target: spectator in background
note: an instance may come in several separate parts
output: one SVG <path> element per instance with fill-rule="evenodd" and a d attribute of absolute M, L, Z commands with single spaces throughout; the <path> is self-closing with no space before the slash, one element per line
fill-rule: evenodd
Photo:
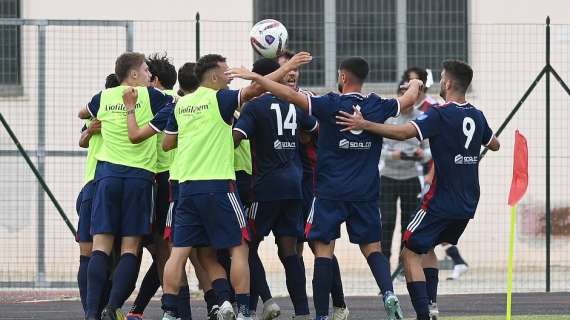
<path fill-rule="evenodd" d="M 411 215 L 415 213 L 421 198 L 421 187 L 420 178 L 422 174 L 422 164 L 428 162 L 431 158 L 431 154 L 427 140 L 421 141 L 415 138 L 399 141 L 385 138 L 381 155 L 381 163 L 380 196 L 379 204 L 383 229 L 382 246 L 383 254 L 389 259 L 391 255 L 392 242 L 397 214 L 397 201 L 400 200 L 401 218 L 401 231 L 405 230 L 411 219 Z M 401 113 L 400 117 L 388 119 L 385 123 L 394 125 L 403 124 L 415 119 L 423 113 L 417 107 Z M 398 90 L 398 96 L 402 95 L 407 87 L 407 81 L 401 81 Z"/>

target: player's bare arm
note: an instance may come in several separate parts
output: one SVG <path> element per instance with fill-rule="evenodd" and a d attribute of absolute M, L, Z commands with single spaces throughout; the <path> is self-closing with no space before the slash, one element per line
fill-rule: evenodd
<path fill-rule="evenodd" d="M 408 84 L 407 91 L 401 96 L 397 98 L 399 103 L 401 112 L 406 112 L 407 110 L 412 108 L 417 100 L 418 96 L 422 93 L 423 83 L 420 79 L 412 79 Z"/>
<path fill-rule="evenodd" d="M 169 151 L 174 149 L 177 148 L 177 133 L 169 133 L 165 131 L 165 133 L 166 133 L 162 143 L 162 149 L 165 151 Z"/>
<path fill-rule="evenodd" d="M 294 90 L 288 86 L 273 81 L 267 77 L 264 77 L 243 67 L 238 68 L 233 68 L 228 71 L 228 75 L 232 78 L 239 78 L 254 81 L 261 86 L 264 90 L 269 91 L 279 98 L 289 102 L 301 108 L 306 112 L 309 112 L 309 97 L 305 94 Z"/>
<path fill-rule="evenodd" d="M 92 118 L 92 116 L 90 112 L 89 111 L 87 106 L 84 106 L 84 107 L 80 109 L 78 113 L 78 117 L 83 120 Z"/>
<path fill-rule="evenodd" d="M 500 143 L 498 139 L 494 136 L 493 137 L 490 142 L 486 145 L 486 149 L 487 148 L 492 151 L 498 151 L 500 148 Z"/>
<path fill-rule="evenodd" d="M 341 115 L 336 116 L 338 124 L 346 127 L 340 130 L 342 131 L 359 130 L 364 130 L 377 135 L 396 140 L 405 140 L 417 136 L 417 130 L 410 122 L 402 125 L 391 125 L 372 122 L 364 119 L 360 111 L 355 108 L 354 110 L 354 114 L 350 114 L 341 110 L 339 113 Z"/>
<path fill-rule="evenodd" d="M 89 146 L 89 142 L 91 138 L 94 134 L 100 134 L 101 130 L 101 123 L 98 119 L 94 119 L 87 128 L 87 129 L 82 132 L 79 142 L 79 146 L 82 148 L 88 148 Z"/>
<path fill-rule="evenodd" d="M 233 131 L 232 129 L 232 135 L 234 144 L 234 148 L 237 148 L 240 144 L 243 139 L 246 139 L 245 135 L 240 131 L 234 129 Z"/>
<path fill-rule="evenodd" d="M 141 143 L 158 132 L 148 124 L 141 128 L 140 129 L 138 125 L 136 120 L 135 111 L 136 104 L 138 97 L 138 90 L 132 87 L 127 87 L 123 92 L 123 102 L 127 111 L 127 118 L 128 136 L 131 143 L 136 144 Z"/>
<path fill-rule="evenodd" d="M 280 81 L 284 77 L 291 71 L 299 68 L 299 67 L 312 61 L 312 57 L 310 53 L 306 52 L 299 52 L 277 70 L 264 77 L 273 81 Z M 241 90 L 240 101 L 240 105 L 258 96 L 267 90 L 256 81 Z M 235 69 L 231 69 L 226 72 L 232 77 L 232 70 Z"/>

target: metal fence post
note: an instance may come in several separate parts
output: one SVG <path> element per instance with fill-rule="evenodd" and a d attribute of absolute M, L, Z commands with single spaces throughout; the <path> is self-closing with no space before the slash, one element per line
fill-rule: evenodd
<path fill-rule="evenodd" d="M 126 24 L 126 51 L 129 52 L 133 52 L 134 50 L 134 25 L 133 21 L 127 21 Z"/>
<path fill-rule="evenodd" d="M 336 85 L 338 74 L 337 76 L 336 33 L 336 2 L 333 0 L 324 0 L 324 7 L 325 14 L 324 23 L 324 48 L 325 56 L 324 54 L 325 82 L 325 86 L 329 88 L 334 88 Z"/>
<path fill-rule="evenodd" d="M 38 75 L 37 90 L 37 109 L 38 120 L 37 123 L 37 165 L 38 171 L 41 176 L 45 176 L 45 163 L 46 125 L 46 36 L 47 20 L 38 25 L 38 64 L 37 68 Z M 43 287 L 47 285 L 45 274 L 45 212 L 44 191 L 41 185 L 37 186 L 37 226 L 38 230 L 36 235 L 37 243 L 37 266 L 35 284 L 36 287 Z"/>
<path fill-rule="evenodd" d="M 545 87 L 546 107 L 546 178 L 546 188 L 545 192 L 546 196 L 546 233 L 546 292 L 550 292 L 551 277 L 550 271 L 551 255 L 550 257 L 551 237 L 551 220 L 550 187 L 550 119 L 550 75 L 551 71 L 550 56 L 550 19 L 549 15 L 546 19 L 546 79 Z"/>
<path fill-rule="evenodd" d="M 196 20 L 195 25 L 196 31 L 195 29 L 196 35 L 195 33 L 196 41 L 196 60 L 197 62 L 200 57 L 200 16 L 199 12 L 197 12 L 195 18 Z"/>

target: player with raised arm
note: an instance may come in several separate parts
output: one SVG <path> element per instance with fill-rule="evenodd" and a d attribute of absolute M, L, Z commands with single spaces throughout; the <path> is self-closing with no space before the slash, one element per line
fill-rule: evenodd
<path fill-rule="evenodd" d="M 334 240 L 340 237 L 340 225 L 346 221 L 350 241 L 359 245 L 362 253 L 366 259 L 383 295 L 383 303 L 390 320 L 403 318 L 399 302 L 393 291 L 388 261 L 381 252 L 381 224 L 377 206 L 379 181 L 378 166 L 382 144 L 381 137 L 357 130 L 341 132 L 335 118 L 339 111 L 352 112 L 355 107 L 375 122 L 383 123 L 388 117 L 398 116 L 401 109 L 411 108 L 419 93 L 422 83 L 418 80 L 411 81 L 407 92 L 397 99 L 383 99 L 375 94 L 361 95 L 362 87 L 369 70 L 367 61 L 359 57 L 350 57 L 340 63 L 338 83 L 341 94 L 331 93 L 323 96 L 311 97 L 276 82 L 265 79 L 243 67 L 229 70 L 228 75 L 255 81 L 264 88 L 283 100 L 288 101 L 305 110 L 319 120 L 319 131 L 317 155 L 317 189 L 311 212 L 307 221 L 305 233 L 314 246 L 315 258 L 313 289 L 316 315 L 317 319 L 327 319 L 332 280 L 332 258 L 334 251 Z"/>
<path fill-rule="evenodd" d="M 405 247 L 402 252 L 408 289 L 418 320 L 427 320 L 434 319 L 435 314 L 430 314 L 429 300 L 435 301 L 437 294 L 437 278 L 426 278 L 425 268 L 437 269 L 437 260 L 433 248 L 440 243 L 446 242 L 455 245 L 469 222 L 474 216 L 478 203 L 480 194 L 478 172 L 480 148 L 484 146 L 493 151 L 499 150 L 500 145 L 489 126 L 483 113 L 467 101 L 465 95 L 473 77 L 473 71 L 469 65 L 461 61 L 449 60 L 444 62 L 440 80 L 441 95 L 446 101 L 445 105 L 433 107 L 415 120 L 403 125 L 393 125 L 379 124 L 364 120 L 368 117 L 355 110 L 355 115 L 344 112 L 338 117 L 338 124 L 345 126 L 345 131 L 362 130 L 392 139 L 402 140 L 416 137 L 420 140 L 429 139 L 435 170 L 434 180 L 417 213 L 408 226 L 404 236 Z"/>
<path fill-rule="evenodd" d="M 282 262 L 284 266 L 287 286 L 295 312 L 295 319 L 306 319 L 309 315 L 306 287 L 305 270 L 297 252 L 297 240 L 303 233 L 302 190 L 302 165 L 298 149 L 300 130 L 315 131 L 318 126 L 317 121 L 292 104 L 279 99 L 268 92 L 246 103 L 233 130 L 234 143 L 236 147 L 243 139 L 249 139 L 253 150 L 254 173 L 253 194 L 254 200 L 249 211 L 249 219 L 254 238 L 250 246 L 250 266 L 252 270 L 252 279 L 264 275 L 264 269 L 259 272 L 254 272 L 254 264 L 262 265 L 257 252 L 260 242 L 272 231 L 279 249 L 283 257 Z M 262 75 L 270 73 L 279 68 L 279 64 L 273 59 L 264 58 L 255 62 L 253 70 Z"/>
<path fill-rule="evenodd" d="M 142 236 L 150 232 L 150 218 L 152 211 L 152 184 L 156 163 L 156 139 L 139 139 L 137 144 L 129 137 L 125 117 L 136 113 L 140 125 L 147 124 L 154 128 L 164 126 L 166 121 L 157 119 L 159 111 L 173 99 L 155 89 L 145 87 L 149 84 L 150 74 L 143 54 L 129 52 L 121 55 L 116 59 L 115 73 L 121 85 L 117 87 L 104 90 L 93 97 L 87 106 L 80 110 L 79 117 L 83 119 L 96 118 L 101 121 L 103 142 L 100 150 L 94 155 L 98 162 L 95 173 L 96 189 L 93 201 L 91 232 L 93 236 L 93 249 L 88 268 L 87 319 L 95 319 L 106 280 L 106 271 L 110 253 L 115 240 L 121 241 L 121 256 L 114 273 L 109 301 L 102 313 L 102 319 L 115 319 L 124 317 L 120 308 L 131 292 L 137 278 L 139 246 Z M 124 96 L 135 98 L 131 109 L 124 100 Z"/>
<path fill-rule="evenodd" d="M 193 248 L 199 247 L 198 254 L 200 262 L 208 272 L 220 306 L 217 318 L 228 320 L 236 317 L 229 300 L 229 285 L 224 268 L 218 263 L 215 249 L 229 249 L 232 259 L 230 276 L 235 290 L 239 319 L 249 319 L 249 287 L 248 244 L 249 236 L 242 205 L 235 191 L 234 151 L 231 123 L 234 111 L 247 101 L 261 94 L 263 90 L 259 85 L 253 84 L 239 90 L 228 90 L 228 85 L 231 80 L 225 73 L 228 69 L 225 58 L 216 54 L 202 56 L 196 63 L 195 72 L 200 82 L 200 87 L 193 93 L 185 96 L 178 101 L 173 114 L 169 120 L 163 145 L 165 151 L 179 146 L 174 164 L 183 163 L 179 169 L 179 201 L 176 211 L 174 241 L 171 255 L 165 267 L 162 304 L 164 312 L 163 319 L 177 319 L 176 297 L 179 291 L 181 277 L 187 260 Z M 298 67 L 298 65 L 310 62 L 311 56 L 306 53 L 300 53 L 287 65 L 268 76 L 269 79 L 281 79 L 289 69 Z"/>

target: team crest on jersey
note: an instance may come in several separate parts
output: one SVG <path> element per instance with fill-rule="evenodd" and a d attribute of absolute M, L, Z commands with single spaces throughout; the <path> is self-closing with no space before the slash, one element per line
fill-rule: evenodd
<path fill-rule="evenodd" d="M 297 148 L 296 147 L 296 143 L 294 142 L 285 141 L 275 140 L 274 143 L 274 148 L 275 150 L 279 150 L 288 149 L 288 150 Z"/>

